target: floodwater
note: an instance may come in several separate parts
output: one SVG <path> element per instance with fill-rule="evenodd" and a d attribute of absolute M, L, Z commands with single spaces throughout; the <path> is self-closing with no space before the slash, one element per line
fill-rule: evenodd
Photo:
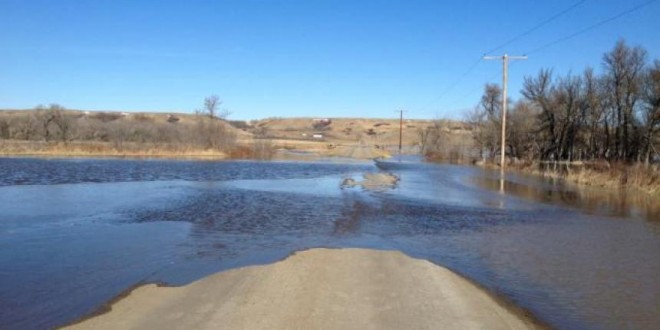
<path fill-rule="evenodd" d="M 55 159 L 1 158 L 0 163 L 0 328 L 16 329 L 49 328 L 69 323 L 99 309 L 104 303 L 136 284 L 152 282 L 182 285 L 221 270 L 276 261 L 298 250 L 316 247 L 359 247 L 400 250 L 412 256 L 427 259 L 456 271 L 532 312 L 543 322 L 560 329 L 653 329 L 660 325 L 660 221 L 656 203 L 642 204 L 618 200 L 629 196 L 601 198 L 595 202 L 582 194 L 546 181 L 522 176 L 507 176 L 500 194 L 495 174 L 474 168 L 448 165 L 427 165 L 393 172 L 402 178 L 397 188 L 373 191 L 356 188 L 340 189 L 341 179 L 379 170 L 370 163 L 314 162 L 214 162 L 204 161 Z"/>

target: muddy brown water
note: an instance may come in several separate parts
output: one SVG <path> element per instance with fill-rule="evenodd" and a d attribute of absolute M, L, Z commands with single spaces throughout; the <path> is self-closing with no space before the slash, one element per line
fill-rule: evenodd
<path fill-rule="evenodd" d="M 549 181 L 510 175 L 504 182 L 505 193 L 500 193 L 497 175 L 469 167 L 442 165 L 422 165 L 394 172 L 402 179 L 394 189 L 339 188 L 344 177 L 360 178 L 363 173 L 380 171 L 371 163 L 317 162 L 224 162 L 194 161 L 1 158 L 0 163 L 0 329 L 52 328 L 89 314 L 126 289 L 140 283 L 161 282 L 176 285 L 185 284 L 215 272 L 241 266 L 274 262 L 298 250 L 316 247 L 358 247 L 396 250 L 446 266 L 531 311 L 542 321 L 560 329 L 654 329 L 660 322 L 660 223 L 655 202 L 640 203 L 630 196 L 594 197 Z"/>

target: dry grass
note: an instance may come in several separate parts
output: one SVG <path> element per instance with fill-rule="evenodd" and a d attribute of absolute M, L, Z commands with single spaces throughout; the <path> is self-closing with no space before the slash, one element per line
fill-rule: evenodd
<path fill-rule="evenodd" d="M 350 157 L 364 159 L 387 155 L 399 144 L 399 118 L 378 119 L 372 118 L 332 118 L 328 124 L 318 125 L 318 118 L 271 118 L 250 122 L 236 121 L 232 122 L 235 126 L 223 121 L 219 122 L 218 131 L 226 133 L 226 139 L 209 139 L 217 133 L 206 130 L 203 119 L 191 114 L 177 113 L 126 113 L 115 111 L 91 111 L 64 110 L 71 128 L 66 134 L 54 127 L 43 129 L 40 114 L 34 110 L 0 111 L 0 122 L 9 123 L 10 130 L 0 131 L 0 155 L 87 156 L 106 156 L 221 157 L 263 159 L 272 159 L 275 149 L 293 150 L 316 154 L 322 157 Z M 409 120 L 403 122 L 403 145 L 410 150 L 418 149 L 420 141 L 419 131 L 434 124 L 431 120 Z M 49 140 L 68 141 L 59 144 L 43 142 Z"/>
<path fill-rule="evenodd" d="M 613 188 L 624 188 L 644 191 L 652 194 L 656 194 L 660 193 L 660 168 L 656 165 L 648 165 L 639 163 L 628 165 L 618 163 L 612 165 L 606 169 L 602 169 L 586 166 L 582 169 L 577 171 L 572 171 L 566 175 L 567 180 L 576 183 L 584 185 Z"/>
<path fill-rule="evenodd" d="M 653 195 L 660 195 L 660 166 L 656 164 L 654 165 L 649 165 L 641 163 L 628 164 L 620 163 L 609 163 L 602 161 L 586 163 L 576 162 L 568 166 L 562 164 L 557 168 L 550 166 L 546 166 L 546 170 L 542 168 L 539 163 L 533 162 L 522 163 L 510 165 L 509 167 L 526 172 L 541 175 L 546 177 L 559 178 L 576 185 L 612 189 L 626 189 L 643 192 Z"/>
<path fill-rule="evenodd" d="M 355 118 L 331 118 L 330 124 L 321 128 L 314 128 L 315 118 L 269 118 L 251 123 L 253 126 L 260 129 L 264 135 L 275 140 L 301 141 L 314 142 L 323 142 L 333 144 L 354 144 L 361 140 L 365 140 L 372 145 L 397 145 L 399 140 L 399 119 Z M 418 130 L 433 125 L 433 121 L 429 120 L 403 119 L 403 145 L 416 145 L 419 141 Z M 313 134 L 323 134 L 323 141 L 318 141 L 313 138 Z"/>
<path fill-rule="evenodd" d="M 152 157 L 175 158 L 204 158 L 223 159 L 228 157 L 226 153 L 216 150 L 208 150 L 196 148 L 188 146 L 159 144 L 161 145 L 150 145 L 130 143 L 123 144 L 121 148 L 117 148 L 114 144 L 101 142 L 73 142 L 65 144 L 61 143 L 49 143 L 38 141 L 22 141 L 0 140 L 0 155 L 7 156 L 35 156 L 58 157 Z"/>
<path fill-rule="evenodd" d="M 240 145 L 234 148 L 230 151 L 229 156 L 232 159 L 249 159 L 264 160 L 268 160 L 272 159 L 275 153 L 275 150 L 270 140 L 256 140 L 250 145 Z"/>

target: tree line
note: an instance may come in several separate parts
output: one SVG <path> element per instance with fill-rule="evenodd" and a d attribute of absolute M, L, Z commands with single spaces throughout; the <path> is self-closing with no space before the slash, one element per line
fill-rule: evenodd
<path fill-rule="evenodd" d="M 220 108 L 222 102 L 214 95 L 205 98 L 203 108 L 196 110 L 192 120 L 182 120 L 178 115 L 156 116 L 142 113 L 94 112 L 70 111 L 59 105 L 38 106 L 32 111 L 0 112 L 0 139 L 10 140 L 41 141 L 49 143 L 90 142 L 100 142 L 109 143 L 119 150 L 130 148 L 169 147 L 211 149 L 230 152 L 236 145 L 236 132 L 226 120 L 229 112 Z"/>
<path fill-rule="evenodd" d="M 649 61 L 647 51 L 640 46 L 630 47 L 621 39 L 611 51 L 604 54 L 602 60 L 602 70 L 599 74 L 592 68 L 586 68 L 582 74 L 569 73 L 559 77 L 550 69 L 541 69 L 537 75 L 525 77 L 520 100 L 516 101 L 507 115 L 507 138 L 506 153 L 508 157 L 526 160 L 572 161 L 581 160 L 604 160 L 630 163 L 656 161 L 660 160 L 658 145 L 660 138 L 660 60 Z M 494 159 L 499 152 L 500 136 L 502 93 L 500 86 L 493 84 L 486 84 L 478 107 L 466 117 L 474 129 L 474 141 L 484 158 Z"/>

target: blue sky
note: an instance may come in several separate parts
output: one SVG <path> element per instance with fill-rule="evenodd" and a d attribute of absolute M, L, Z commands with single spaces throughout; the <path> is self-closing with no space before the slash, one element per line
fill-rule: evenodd
<path fill-rule="evenodd" d="M 477 105 L 484 82 L 501 83 L 501 62 L 478 60 L 483 54 L 573 5 L 579 4 L 557 19 L 491 54 L 523 54 L 643 3 L 648 0 L 474 1 L 270 1 L 140 1 L 66 0 L 50 1 L 0 0 L 0 108 L 31 108 L 38 104 L 58 103 L 68 108 L 98 110 L 190 112 L 201 105 L 205 95 L 218 94 L 235 119 L 302 116 L 345 117 L 393 117 L 396 109 L 406 109 L 408 118 L 460 118 L 463 112 Z M 580 73 L 588 64 L 600 71 L 602 54 L 611 49 L 619 38 L 647 49 L 650 59 L 660 58 L 660 0 L 646 7 L 580 35 L 529 55 L 529 60 L 515 63 L 510 68 L 510 97 L 518 99 L 523 76 L 535 74 L 542 68 L 553 68 L 556 74 Z"/>

